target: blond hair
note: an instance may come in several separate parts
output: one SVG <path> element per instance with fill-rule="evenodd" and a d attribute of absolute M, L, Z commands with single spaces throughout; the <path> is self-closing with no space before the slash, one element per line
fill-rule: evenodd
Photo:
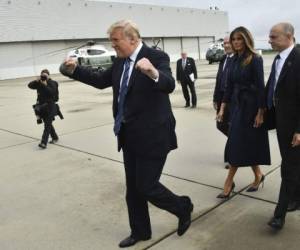
<path fill-rule="evenodd" d="M 241 35 L 245 43 L 245 48 L 246 46 L 245 53 L 246 56 L 243 62 L 244 67 L 245 66 L 248 65 L 251 61 L 254 55 L 258 55 L 257 54 L 254 48 L 254 40 L 252 35 L 249 30 L 242 26 L 240 26 L 233 30 L 230 35 L 230 40 L 231 46 L 232 44 L 233 37 L 236 33 L 240 35 Z M 232 45 L 233 51 L 234 49 L 234 48 Z"/>
<path fill-rule="evenodd" d="M 141 38 L 140 33 L 138 27 L 133 21 L 129 20 L 120 20 L 111 25 L 107 32 L 108 35 L 110 35 L 117 29 L 119 29 L 123 30 L 123 34 L 127 37 L 134 40 L 138 40 Z"/>

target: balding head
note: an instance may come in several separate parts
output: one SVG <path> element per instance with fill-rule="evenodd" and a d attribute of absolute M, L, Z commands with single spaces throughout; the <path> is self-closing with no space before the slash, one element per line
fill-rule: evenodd
<path fill-rule="evenodd" d="M 289 23 L 280 23 L 273 26 L 273 28 L 280 30 L 282 32 L 287 35 L 289 34 L 293 36 L 294 36 L 294 27 Z"/>
<path fill-rule="evenodd" d="M 280 52 L 291 46 L 294 42 L 294 27 L 289 23 L 279 23 L 275 25 L 274 25 L 271 30 L 269 36 L 269 42 L 274 50 Z"/>
<path fill-rule="evenodd" d="M 183 59 L 187 58 L 187 52 L 183 51 L 181 54 L 181 56 Z"/>

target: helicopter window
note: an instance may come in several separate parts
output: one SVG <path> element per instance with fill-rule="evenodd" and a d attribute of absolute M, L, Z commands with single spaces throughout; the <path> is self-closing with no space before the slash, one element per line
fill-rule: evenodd
<path fill-rule="evenodd" d="M 88 49 L 87 51 L 88 55 L 100 55 L 104 53 L 105 53 L 105 51 L 97 49 L 98 50 L 94 49 Z"/>
<path fill-rule="evenodd" d="M 91 57 L 87 58 L 81 57 L 80 60 L 80 65 L 94 67 L 92 68 L 96 68 L 100 66 L 105 68 L 109 67 L 112 63 L 112 58 L 109 56 L 105 57 Z"/>

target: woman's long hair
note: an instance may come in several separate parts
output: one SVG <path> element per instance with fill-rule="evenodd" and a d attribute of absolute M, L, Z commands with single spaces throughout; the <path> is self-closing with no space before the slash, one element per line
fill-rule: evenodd
<path fill-rule="evenodd" d="M 232 43 L 233 36 L 237 33 L 241 35 L 244 41 L 245 45 L 245 50 L 244 55 L 245 53 L 245 58 L 242 64 L 245 66 L 249 64 L 251 61 L 254 55 L 257 55 L 257 53 L 254 48 L 254 40 L 252 35 L 248 29 L 242 26 L 236 28 L 231 32 L 230 37 L 230 42 L 232 46 L 234 52 L 236 53 L 238 51 L 235 51 L 233 46 Z"/>

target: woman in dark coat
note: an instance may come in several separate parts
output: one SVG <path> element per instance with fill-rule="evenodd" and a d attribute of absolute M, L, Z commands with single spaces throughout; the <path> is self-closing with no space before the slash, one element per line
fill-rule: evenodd
<path fill-rule="evenodd" d="M 263 121 L 264 103 L 264 82 L 263 61 L 261 57 L 257 55 L 254 49 L 254 42 L 251 34 L 245 27 L 239 27 L 230 33 L 230 41 L 235 54 L 233 59 L 227 87 L 225 91 L 220 111 L 216 117 L 220 122 L 223 118 L 224 110 L 227 103 L 231 103 L 231 122 L 228 139 L 225 150 L 225 161 L 229 162 L 230 166 L 227 178 L 225 182 L 223 191 L 217 198 L 228 198 L 235 185 L 233 179 L 238 167 L 251 166 L 255 177 L 254 181 L 247 191 L 250 192 L 257 191 L 259 186 L 263 182 L 265 178 L 260 169 L 259 165 L 270 165 L 270 153 L 268 136 L 268 132 L 262 125 Z"/>

